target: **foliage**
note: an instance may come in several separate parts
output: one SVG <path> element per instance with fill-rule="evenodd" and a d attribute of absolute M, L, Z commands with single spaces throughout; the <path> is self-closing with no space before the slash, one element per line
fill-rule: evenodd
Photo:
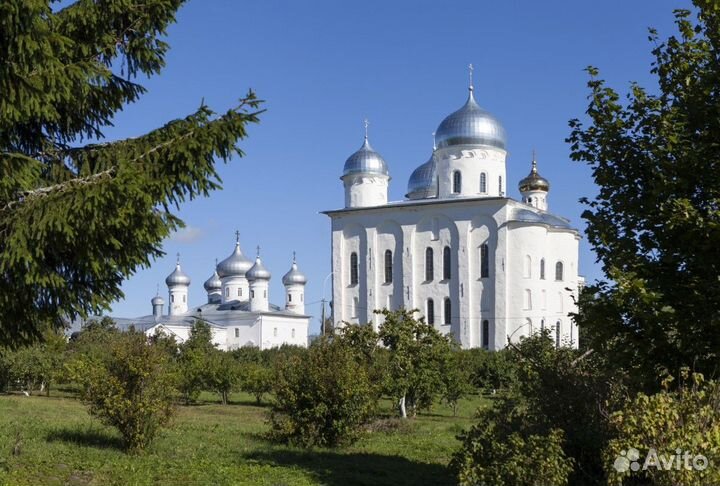
<path fill-rule="evenodd" d="M 483 485 L 504 486 L 565 486 L 569 484 L 568 477 L 573 468 L 572 462 L 563 451 L 563 432 L 555 428 L 545 435 L 530 434 L 525 436 L 520 433 L 496 423 L 487 415 L 481 415 L 480 422 L 459 438 L 463 441 L 463 447 L 453 458 L 450 467 L 457 476 L 458 484 L 465 486 Z"/>
<path fill-rule="evenodd" d="M 474 348 L 460 351 L 466 356 L 465 358 L 471 374 L 470 378 L 474 386 L 481 389 L 494 391 L 511 387 L 514 380 L 514 363 L 510 360 L 511 352 L 506 349 L 495 351 L 490 351 L 479 348 Z"/>
<path fill-rule="evenodd" d="M 407 408 L 414 417 L 419 408 L 428 408 L 432 405 L 434 397 L 442 391 L 443 385 L 441 373 L 442 367 L 452 349 L 451 338 L 442 335 L 430 325 L 426 324 L 424 318 L 414 319 L 414 312 L 402 309 L 394 311 L 383 310 L 378 312 L 384 316 L 384 322 L 380 329 L 379 336 L 384 345 L 389 349 L 386 388 L 387 393 L 398 399 L 401 417 L 407 417 Z"/>
<path fill-rule="evenodd" d="M 160 73 L 168 47 L 162 38 L 184 0 L 131 0 L 79 1 L 53 11 L 50 0 L 8 0 L 0 11 L 0 188 L 0 344 L 14 344 L 36 340 L 47 323 L 61 328 L 66 320 L 100 313 L 123 295 L 119 287 L 124 279 L 162 254 L 161 241 L 183 224 L 172 210 L 185 200 L 205 196 L 221 186 L 215 163 L 243 153 L 235 143 L 247 135 L 246 126 L 258 121 L 260 103 L 251 91 L 236 107 L 219 116 L 203 104 L 191 115 L 129 139 L 81 145 L 82 140 L 103 140 L 103 131 L 125 104 L 135 102 L 146 90 L 133 79 Z"/>
<path fill-rule="evenodd" d="M 276 380 L 273 388 L 275 399 L 270 417 L 271 435 L 274 439 L 308 447 L 316 446 L 333 447 L 354 442 L 359 436 L 362 427 L 372 415 L 376 405 L 376 397 L 365 366 L 358 363 L 355 353 L 340 342 L 320 338 L 302 356 L 294 356 L 278 364 Z"/>
<path fill-rule="evenodd" d="M 611 423 L 617 434 L 610 442 L 605 454 L 606 464 L 610 484 L 636 484 L 640 481 L 658 486 L 671 486 L 680 484 L 686 486 L 702 486 L 710 484 L 720 484 L 720 470 L 717 466 L 720 462 L 720 383 L 713 381 L 706 382 L 701 374 L 691 374 L 685 368 L 682 372 L 680 385 L 677 390 L 671 391 L 672 377 L 665 378 L 662 392 L 649 396 L 641 392 L 611 417 Z M 702 455 L 707 460 L 696 463 L 708 467 L 702 470 L 693 469 L 695 455 Z M 631 470 L 629 459 L 636 459 L 641 467 L 639 472 Z M 630 447 L 640 452 L 637 458 L 628 457 Z M 647 460 L 648 469 L 641 471 Z"/>
<path fill-rule="evenodd" d="M 186 404 L 196 401 L 201 391 L 210 385 L 212 371 L 210 362 L 213 354 L 216 349 L 212 341 L 212 331 L 208 323 L 201 320 L 195 320 L 189 334 L 188 339 L 179 346 L 180 354 L 177 361 L 178 369 L 178 375 L 177 386 Z"/>
<path fill-rule="evenodd" d="M 458 349 L 454 349 L 445 360 L 441 368 L 442 392 L 442 397 L 452 409 L 455 416 L 457 413 L 459 400 L 467 396 L 472 392 L 473 388 L 471 380 L 471 372 L 469 356 Z"/>
<path fill-rule="evenodd" d="M 22 390 L 31 395 L 35 389 L 39 389 L 49 395 L 51 383 L 55 381 L 62 376 L 63 369 L 62 365 L 65 358 L 66 342 L 64 336 L 54 330 L 48 330 L 43 333 L 42 341 L 34 344 L 13 349 L 0 350 L 0 389 L 4 389 L 7 384 L 11 382 L 19 384 Z"/>
<path fill-rule="evenodd" d="M 720 259 L 716 258 L 720 240 L 720 146 L 717 142 L 720 125 L 720 65 L 717 61 L 720 42 L 720 4 L 715 0 L 694 0 L 696 21 L 689 10 L 675 10 L 678 33 L 662 41 L 655 30 L 650 30 L 650 40 L 654 43 L 652 71 L 659 85 L 655 94 L 633 83 L 625 101 L 599 77 L 597 68 L 590 67 L 588 125 L 572 119 L 570 139 L 573 160 L 588 163 L 600 192 L 594 200 L 584 199 L 588 239 L 611 282 L 599 282 L 587 286 L 581 297 L 578 321 L 588 346 L 608 357 L 609 364 L 626 368 L 642 385 L 657 389 L 656 376 L 663 370 L 674 373 L 685 365 L 708 374 L 715 372 L 720 348 Z"/>
<path fill-rule="evenodd" d="M 235 389 L 240 379 L 240 369 L 238 364 L 231 354 L 225 351 L 217 350 L 212 350 L 207 357 L 206 384 L 208 388 L 216 392 L 220 395 L 222 404 L 227 405 L 230 392 Z"/>
<path fill-rule="evenodd" d="M 89 412 L 107 424 L 117 428 L 121 435 L 123 444 L 129 451 L 138 452 L 146 448 L 156 436 L 161 427 L 167 423 L 173 413 L 172 397 L 174 392 L 167 355 L 162 349 L 148 343 L 145 334 L 140 332 L 131 331 L 113 334 L 107 345 L 104 355 L 99 359 L 92 355 L 80 356 L 68 364 L 73 378 L 82 385 L 81 398 L 89 407 Z"/>
<path fill-rule="evenodd" d="M 266 366 L 254 363 L 249 363 L 241 367 L 239 379 L 241 390 L 254 396 L 257 404 L 261 403 L 264 395 L 272 391 L 274 374 L 272 369 Z"/>

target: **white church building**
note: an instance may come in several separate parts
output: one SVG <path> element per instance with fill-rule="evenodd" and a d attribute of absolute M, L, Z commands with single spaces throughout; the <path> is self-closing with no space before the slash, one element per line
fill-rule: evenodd
<path fill-rule="evenodd" d="M 216 265 L 215 271 L 203 285 L 207 298 L 206 302 L 197 306 L 189 306 L 191 279 L 183 271 L 178 257 L 175 269 L 165 280 L 168 290 L 168 313 L 164 313 L 165 300 L 158 294 L 151 299 L 152 314 L 132 319 L 114 318 L 119 329 L 126 329 L 133 326 L 151 336 L 158 332 L 173 336 L 180 344 L 189 337 L 191 328 L 198 319 L 210 325 L 214 342 L 220 350 L 230 350 L 245 346 L 251 346 L 266 349 L 286 344 L 306 347 L 308 343 L 308 331 L 310 316 L 305 314 L 305 287 L 307 280 L 304 274 L 299 271 L 294 255 L 290 270 L 281 278 L 285 290 L 284 307 L 270 304 L 269 291 L 270 273 L 263 264 L 259 252 L 254 262 L 245 257 L 240 247 L 239 234 L 232 254 Z"/>
<path fill-rule="evenodd" d="M 548 329 L 558 345 L 578 346 L 577 326 L 567 314 L 576 311 L 575 297 L 584 279 L 578 275 L 579 233 L 567 220 L 549 212 L 549 182 L 539 175 L 534 155 L 529 175 L 519 182 L 520 201 L 507 196 L 506 157 L 506 134 L 499 120 L 476 104 L 471 85 L 466 103 L 440 123 L 435 133 L 435 146 L 429 160 L 415 169 L 409 179 L 405 201 L 388 202 L 389 171 L 387 162 L 370 145 L 366 131 L 364 145 L 346 160 L 341 178 L 345 191 L 345 208 L 325 212 L 332 220 L 333 321 L 338 325 L 371 323 L 377 329 L 383 317 L 372 312 L 377 309 L 418 309 L 427 322 L 443 333 L 451 333 L 464 348 L 479 347 L 496 350 L 538 331 Z"/>

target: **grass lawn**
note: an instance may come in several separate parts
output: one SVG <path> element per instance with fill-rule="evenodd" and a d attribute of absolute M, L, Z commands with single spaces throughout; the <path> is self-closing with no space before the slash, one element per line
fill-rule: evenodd
<path fill-rule="evenodd" d="M 205 401 L 195 406 L 180 406 L 171 427 L 165 430 L 142 456 L 130 456 L 121 451 L 118 433 L 88 415 L 83 405 L 76 399 L 58 393 L 49 397 L 37 396 L 0 395 L 0 484 L 5 485 L 237 485 L 378 485 L 453 484 L 446 467 L 452 453 L 460 445 L 454 436 L 471 425 L 474 410 L 488 401 L 478 396 L 462 401 L 456 418 L 445 405 L 436 405 L 432 412 L 408 421 L 408 425 L 389 432 L 371 432 L 351 447 L 339 449 L 320 449 L 306 450 L 273 444 L 263 438 L 267 408 L 255 405 L 248 395 L 234 394 L 231 404 L 224 406 L 214 403 L 212 395 L 204 395 Z"/>

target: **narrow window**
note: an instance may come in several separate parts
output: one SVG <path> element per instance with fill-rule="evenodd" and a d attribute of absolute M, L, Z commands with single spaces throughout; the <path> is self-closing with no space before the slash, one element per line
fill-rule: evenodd
<path fill-rule="evenodd" d="M 453 174 L 453 193 L 458 194 L 461 192 L 461 175 L 460 171 L 454 171 Z"/>
<path fill-rule="evenodd" d="M 556 323 L 556 347 L 560 347 L 561 339 L 561 321 L 558 320 Z"/>
<path fill-rule="evenodd" d="M 526 255 L 524 259 L 524 269 L 523 274 L 524 278 L 531 278 L 531 274 L 532 260 L 530 256 Z"/>
<path fill-rule="evenodd" d="M 430 325 L 434 325 L 435 321 L 434 308 L 434 303 L 433 299 L 428 299 L 426 303 L 426 315 L 427 323 Z"/>
<path fill-rule="evenodd" d="M 543 280 L 545 279 L 545 260 L 543 257 L 540 262 L 540 279 Z"/>
<path fill-rule="evenodd" d="M 175 301 L 175 295 L 172 295 L 171 298 L 171 302 L 174 303 Z"/>
<path fill-rule="evenodd" d="M 263 293 L 263 298 L 267 298 L 267 290 L 264 290 Z"/>
<path fill-rule="evenodd" d="M 433 259 L 434 257 L 432 248 L 428 247 L 425 253 L 425 281 L 432 281 L 434 278 L 434 272 Z"/>
<path fill-rule="evenodd" d="M 484 320 L 482 324 L 482 347 L 485 349 L 489 349 L 489 322 L 488 320 Z"/>
<path fill-rule="evenodd" d="M 241 296 L 241 290 L 242 289 L 238 288 L 238 296 Z"/>
<path fill-rule="evenodd" d="M 526 319 L 527 334 L 529 336 L 531 336 L 533 332 L 533 327 L 532 320 L 529 318 Z"/>
<path fill-rule="evenodd" d="M 229 287 L 228 289 L 227 287 L 225 290 L 225 296 L 228 297 L 229 297 L 230 291 Z"/>
<path fill-rule="evenodd" d="M 443 251 L 443 279 L 446 280 L 450 279 L 452 274 L 451 271 L 451 251 L 450 247 L 446 246 Z"/>
<path fill-rule="evenodd" d="M 357 253 L 353 252 L 350 257 L 350 284 L 355 286 L 358 282 L 358 258 Z"/>
<path fill-rule="evenodd" d="M 480 248 L 480 278 L 489 278 L 489 249 L 487 244 L 483 244 Z"/>
<path fill-rule="evenodd" d="M 564 280 L 563 279 L 563 264 L 562 262 L 558 262 L 556 263 L 555 274 L 555 280 L 560 281 Z"/>
<path fill-rule="evenodd" d="M 545 323 L 544 319 L 542 319 L 540 325 L 540 329 L 542 333 L 545 329 Z"/>
<path fill-rule="evenodd" d="M 276 326 L 273 331 L 274 338 L 275 336 L 276 338 L 278 334 L 278 330 Z"/>
<path fill-rule="evenodd" d="M 532 297 L 531 290 L 526 288 L 525 293 L 525 299 L 524 306 L 526 310 L 531 310 L 532 308 Z"/>
<path fill-rule="evenodd" d="M 289 293 L 288 296 L 288 302 L 292 302 L 292 294 Z"/>
<path fill-rule="evenodd" d="M 392 311 L 393 309 L 393 295 L 391 294 L 387 296 L 387 300 L 386 305 L 387 310 Z"/>
<path fill-rule="evenodd" d="M 479 192 L 484 194 L 487 193 L 487 177 L 486 173 L 481 173 L 480 176 L 480 190 Z"/>
<path fill-rule="evenodd" d="M 503 181 L 502 176 L 499 176 L 499 180 L 498 184 L 499 184 L 498 188 L 498 192 L 500 196 L 502 196 L 504 195 L 503 188 Z"/>
<path fill-rule="evenodd" d="M 235 337 L 238 338 L 239 338 L 239 328 L 235 328 Z"/>
<path fill-rule="evenodd" d="M 186 297 L 188 296 L 184 295 L 183 296 L 183 303 L 186 303 Z"/>
<path fill-rule="evenodd" d="M 450 298 L 445 298 L 444 303 L 444 324 L 448 325 L 451 324 L 452 314 L 452 309 L 451 302 Z"/>
<path fill-rule="evenodd" d="M 255 291 L 253 290 L 251 290 L 251 299 L 255 299 Z"/>
<path fill-rule="evenodd" d="M 358 297 L 354 297 L 353 300 L 352 312 L 352 316 L 353 318 L 357 318 L 358 316 L 359 298 Z"/>
<path fill-rule="evenodd" d="M 392 283 L 393 277 L 392 250 L 386 250 L 384 256 L 385 283 Z"/>
<path fill-rule="evenodd" d="M 294 338 L 295 338 L 295 331 L 294 327 L 291 331 L 291 337 Z"/>

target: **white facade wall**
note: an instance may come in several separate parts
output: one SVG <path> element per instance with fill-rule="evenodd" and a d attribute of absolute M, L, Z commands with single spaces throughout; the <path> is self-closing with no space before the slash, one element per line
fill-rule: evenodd
<path fill-rule="evenodd" d="M 285 308 L 289 311 L 298 314 L 305 314 L 304 292 L 305 286 L 300 284 L 285 285 Z"/>
<path fill-rule="evenodd" d="M 387 204 L 388 198 L 388 192 L 389 176 L 374 174 L 365 174 L 359 173 L 345 176 L 342 178 L 345 190 L 345 207 L 364 207 L 377 206 Z"/>
<path fill-rule="evenodd" d="M 250 291 L 250 310 L 253 312 L 267 312 L 269 309 L 269 302 L 268 291 L 269 282 L 266 280 L 257 279 L 249 283 Z"/>
<path fill-rule="evenodd" d="M 189 288 L 185 285 L 177 285 L 168 287 L 169 306 L 168 310 L 170 315 L 178 315 L 187 312 L 188 306 L 188 294 Z"/>
<path fill-rule="evenodd" d="M 245 302 L 249 300 L 249 283 L 246 277 L 242 276 L 231 276 L 222 278 L 222 302 L 224 303 L 232 301 L 240 301 Z"/>
<path fill-rule="evenodd" d="M 476 197 L 480 196 L 503 197 L 506 192 L 506 151 L 489 146 L 482 148 L 463 149 L 456 146 L 438 149 L 435 154 L 438 165 L 438 197 L 442 199 L 461 197 Z M 454 172 L 459 172 L 461 181 L 459 194 L 454 191 Z M 481 184 L 481 174 L 485 174 L 484 184 Z"/>
<path fill-rule="evenodd" d="M 509 199 L 497 198 L 439 201 L 417 204 L 400 203 L 359 211 L 332 211 L 333 317 L 336 324 L 372 322 L 376 328 L 382 322 L 371 311 L 387 307 L 417 309 L 425 316 L 428 298 L 434 301 L 434 325 L 441 333 L 451 333 L 465 348 L 482 346 L 483 321 L 488 321 L 489 335 L 488 349 L 498 350 L 506 346 L 508 337 L 515 341 L 530 333 L 527 319 L 532 319 L 534 332 L 542 319 L 548 328 L 561 321 L 561 337 L 564 343 L 573 338 L 577 346 L 577 330 L 566 315 L 576 310 L 571 294 L 578 291 L 578 234 L 575 230 L 554 228 L 542 223 L 507 222 L 513 209 L 529 209 L 526 205 Z M 392 282 L 385 283 L 384 255 L 386 250 L 392 250 Z M 427 248 L 433 249 L 433 279 L 426 279 L 425 257 Z M 350 258 L 353 252 L 358 256 L 358 282 L 351 284 Z M 450 247 L 450 279 L 443 278 L 443 250 Z M 487 245 L 488 277 L 482 277 L 482 245 Z M 563 281 L 555 282 L 555 264 L 558 260 L 564 263 Z M 445 323 L 444 302 L 446 298 L 451 300 L 451 320 Z M 528 255 L 532 261 L 530 277 L 525 277 L 524 262 Z M 546 260 L 545 280 L 539 278 L 539 260 Z M 532 306 L 528 309 L 525 300 L 527 289 L 531 292 Z M 547 294 L 547 304 L 543 310 L 541 303 L 542 290 Z"/>

